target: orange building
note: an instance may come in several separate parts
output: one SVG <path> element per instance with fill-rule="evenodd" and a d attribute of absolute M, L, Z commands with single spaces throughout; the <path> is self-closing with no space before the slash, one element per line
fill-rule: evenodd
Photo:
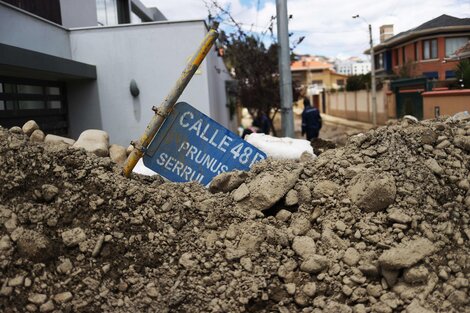
<path fill-rule="evenodd" d="M 456 78 L 454 70 L 458 62 L 455 57 L 455 52 L 470 40 L 470 18 L 458 18 L 446 15 L 442 15 L 417 27 L 393 36 L 393 25 L 385 25 L 381 27 L 381 42 L 374 47 L 375 65 L 375 70 L 378 77 L 402 76 L 411 77 L 425 77 L 429 79 L 442 81 Z"/>
<path fill-rule="evenodd" d="M 303 56 L 300 60 L 294 61 L 291 65 L 292 79 L 301 87 L 306 91 L 306 96 L 311 97 L 313 106 L 318 106 L 320 101 L 320 94 L 323 90 L 340 89 L 345 87 L 347 78 L 347 75 L 336 73 L 333 69 L 333 65 L 329 63 L 320 60 L 316 57 L 307 56 Z"/>

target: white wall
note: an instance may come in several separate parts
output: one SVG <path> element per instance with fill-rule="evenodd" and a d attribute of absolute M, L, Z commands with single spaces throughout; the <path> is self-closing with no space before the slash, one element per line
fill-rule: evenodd
<path fill-rule="evenodd" d="M 4 3 L 0 3 L 0 43 L 18 47 L 64 58 L 70 58 L 71 54 L 69 42 L 68 31 L 60 26 L 45 20 L 27 12 L 12 7 Z"/>
<path fill-rule="evenodd" d="M 208 72 L 210 100 L 211 105 L 210 109 L 211 113 L 210 115 L 213 119 L 233 131 L 235 131 L 237 127 L 236 122 L 237 119 L 234 113 L 233 119 L 230 121 L 230 114 L 227 105 L 226 82 L 227 81 L 232 79 L 229 74 L 225 66 L 222 58 L 217 56 L 217 52 L 212 48 L 206 59 L 207 72 Z"/>
<path fill-rule="evenodd" d="M 111 142 L 127 146 L 131 140 L 137 139 L 143 132 L 153 114 L 151 107 L 160 103 L 168 93 L 181 73 L 190 57 L 196 50 L 207 31 L 203 21 L 189 21 L 172 23 L 162 22 L 99 28 L 72 30 L 70 37 L 73 60 L 97 65 L 97 88 L 69 85 L 69 106 L 71 137 L 77 137 L 82 130 L 100 126 L 109 133 Z M 223 125 L 227 125 L 227 115 L 217 108 L 225 105 L 225 101 L 220 95 L 212 96 L 212 106 L 209 94 L 209 78 L 211 70 L 204 61 L 198 72 L 189 83 L 179 100 L 188 102 L 202 112 L 219 120 Z M 133 98 L 128 90 L 131 79 L 135 79 L 140 90 L 139 98 Z M 71 93 L 84 92 L 88 97 L 72 97 Z M 101 119 L 95 118 L 90 121 L 90 116 L 101 114 Z M 215 77 L 210 80 L 219 81 Z"/>

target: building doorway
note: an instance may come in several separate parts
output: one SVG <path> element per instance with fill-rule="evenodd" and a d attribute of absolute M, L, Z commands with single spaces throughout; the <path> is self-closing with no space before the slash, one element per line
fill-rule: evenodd
<path fill-rule="evenodd" d="M 0 76 L 0 125 L 7 128 L 15 126 L 21 126 L 29 120 L 35 120 L 44 132 L 60 135 L 67 135 L 68 130 L 67 105 L 65 87 L 65 83 L 61 82 L 24 79 L 23 78 L 5 77 Z"/>

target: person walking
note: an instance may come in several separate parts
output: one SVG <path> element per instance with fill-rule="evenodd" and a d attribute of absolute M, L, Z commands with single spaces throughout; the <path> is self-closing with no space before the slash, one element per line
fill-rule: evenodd
<path fill-rule="evenodd" d="M 302 113 L 302 136 L 306 133 L 306 139 L 310 141 L 314 138 L 318 138 L 320 130 L 322 126 L 322 122 L 319 110 L 316 108 L 311 106 L 309 99 L 306 96 L 304 99 L 304 109 Z"/>

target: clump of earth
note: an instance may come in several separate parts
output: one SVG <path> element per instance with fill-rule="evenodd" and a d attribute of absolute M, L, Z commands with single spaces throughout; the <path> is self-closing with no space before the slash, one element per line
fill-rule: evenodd
<path fill-rule="evenodd" d="M 206 188 L 196 183 L 177 184 L 165 182 L 159 177 L 133 176 L 129 179 L 122 176 L 120 167 L 106 157 L 99 157 L 59 142 L 42 143 L 32 140 L 18 128 L 0 131 L 0 312 L 334 312 L 356 313 L 369 312 L 386 313 L 469 312 L 470 244 L 470 122 L 435 120 L 416 123 L 405 121 L 350 137 L 344 147 L 324 151 L 317 159 L 304 158 L 300 161 L 264 161 L 255 165 L 250 172 L 222 173 Z"/>

